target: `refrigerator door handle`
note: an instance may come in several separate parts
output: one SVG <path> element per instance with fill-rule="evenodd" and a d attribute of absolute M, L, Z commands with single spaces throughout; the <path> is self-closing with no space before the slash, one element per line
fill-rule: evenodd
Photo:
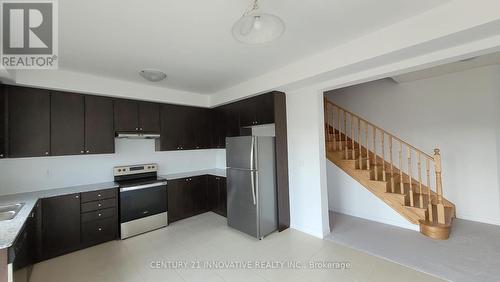
<path fill-rule="evenodd" d="M 255 142 L 255 138 L 253 137 L 251 137 L 251 143 L 250 160 L 250 169 L 253 170 L 254 168 L 254 152 Z"/>
<path fill-rule="evenodd" d="M 253 171 L 251 173 L 251 184 L 253 200 L 253 204 L 256 205 L 256 189 L 255 184 L 254 173 L 256 176 L 257 172 Z"/>

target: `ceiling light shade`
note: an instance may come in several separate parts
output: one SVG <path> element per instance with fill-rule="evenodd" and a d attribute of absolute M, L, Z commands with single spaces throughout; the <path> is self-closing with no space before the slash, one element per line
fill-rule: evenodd
<path fill-rule="evenodd" d="M 263 13 L 258 11 L 259 7 L 258 6 L 257 0 L 255 0 L 249 10 L 245 12 L 243 16 L 233 25 L 232 32 L 234 38 L 242 43 L 251 44 L 261 44 L 270 42 L 282 36 L 285 30 L 285 25 L 282 19 L 275 15 Z"/>
<path fill-rule="evenodd" d="M 165 79 L 167 76 L 164 72 L 157 70 L 152 70 L 148 69 L 150 70 L 141 70 L 139 73 L 142 77 L 149 81 L 153 82 L 157 82 Z"/>

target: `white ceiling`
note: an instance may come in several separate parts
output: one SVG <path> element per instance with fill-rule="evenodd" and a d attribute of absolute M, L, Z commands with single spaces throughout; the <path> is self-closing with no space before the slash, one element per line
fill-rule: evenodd
<path fill-rule="evenodd" d="M 230 30 L 233 24 L 247 7 L 249 0 L 153 0 L 147 1 L 123 0 L 90 1 L 72 0 L 60 0 L 59 5 L 59 68 L 134 82 L 150 84 L 138 75 L 139 69 L 150 68 L 164 70 L 168 76 L 167 80 L 154 85 L 206 94 L 210 94 L 250 79 L 300 59 L 328 49 L 360 36 L 374 31 L 430 9 L 449 0 L 312 0 L 302 1 L 280 0 L 260 0 L 264 11 L 278 15 L 285 21 L 287 29 L 283 37 L 277 41 L 263 46 L 249 46 L 236 42 L 231 36 Z"/>

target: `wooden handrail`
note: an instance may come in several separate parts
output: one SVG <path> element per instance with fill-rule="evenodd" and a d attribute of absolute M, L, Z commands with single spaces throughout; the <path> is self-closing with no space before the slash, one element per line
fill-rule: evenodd
<path fill-rule="evenodd" d="M 359 163 L 359 169 L 365 169 L 363 160 L 366 156 L 366 170 L 373 170 L 373 180 L 386 182 L 389 186 L 389 191 L 395 194 L 395 179 L 399 178 L 400 193 L 409 197 L 409 206 L 427 209 L 428 220 L 432 221 L 436 218 L 439 224 L 445 224 L 445 210 L 443 197 L 441 157 L 439 149 L 435 149 L 433 156 L 429 155 L 401 139 L 356 114 L 333 103 L 325 99 L 324 110 L 325 108 L 326 126 L 328 134 L 327 140 L 331 141 L 329 127 L 333 127 L 333 150 L 336 151 L 337 143 L 339 141 L 339 149 L 344 159 L 352 159 Z M 435 175 L 435 184 L 436 202 L 434 203 L 432 199 L 430 176 L 431 162 L 433 163 Z M 393 161 L 393 141 L 400 143 L 397 154 L 399 155 L 399 173 L 395 172 L 395 168 L 397 168 Z M 359 154 L 359 160 L 356 160 L 355 155 L 355 120 L 357 124 L 357 138 Z M 422 167 L 422 161 L 425 161 L 425 167 L 427 191 L 424 192 L 423 186 Z M 386 172 L 386 150 L 385 135 L 388 136 L 389 157 L 388 162 L 389 172 Z M 377 136 L 380 131 L 381 165 L 379 160 Z M 403 147 L 405 147 L 407 160 L 406 171 L 403 166 Z M 404 179 L 408 180 L 409 187 L 408 191 L 405 190 Z M 424 193 L 427 198 L 428 207 L 424 207 Z M 330 125 L 328 112 L 332 112 L 332 124 Z M 351 146 L 352 154 L 348 155 L 348 143 Z M 434 216 L 433 205 L 437 206 L 437 212 Z M 336 109 L 338 119 L 335 123 L 335 111 Z M 418 199 L 414 199 L 414 193 L 419 194 Z M 413 185 L 414 181 L 418 184 L 415 190 Z M 379 177 L 380 168 L 383 176 Z M 338 139 L 336 135 L 336 129 L 339 133 Z M 416 151 L 413 159 L 412 151 Z M 390 174 L 390 180 L 385 179 Z M 367 153 L 363 157 L 363 151 Z M 373 159 L 373 167 L 370 159 Z M 351 140 L 348 141 L 349 133 Z M 419 178 L 414 180 L 413 176 Z M 364 123 L 364 130 L 361 127 Z M 371 132 L 368 127 L 372 128 Z M 337 124 L 338 128 L 334 128 Z M 365 146 L 364 151 L 362 146 Z M 414 169 L 417 170 L 415 174 Z"/>
<path fill-rule="evenodd" d="M 326 100 L 326 104 L 327 103 L 352 115 L 362 120 L 365 124 L 369 124 L 371 126 L 377 128 L 379 131 L 383 132 L 388 135 L 392 136 L 394 140 L 401 142 L 405 145 L 422 154 L 422 156 L 431 160 L 434 160 L 434 157 L 429 155 L 422 151 L 405 141 L 399 138 L 383 129 L 378 126 L 355 114 L 335 104 L 330 101 Z"/>

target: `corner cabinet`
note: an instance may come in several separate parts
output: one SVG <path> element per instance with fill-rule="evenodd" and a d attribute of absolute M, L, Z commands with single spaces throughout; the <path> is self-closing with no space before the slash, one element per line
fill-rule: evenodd
<path fill-rule="evenodd" d="M 156 150 L 159 151 L 184 150 L 206 149 L 211 147 L 211 134 L 210 109 L 193 107 L 165 104 L 161 106 L 160 114 L 161 120 L 161 138 L 156 140 Z"/>
<path fill-rule="evenodd" d="M 209 209 L 214 212 L 222 216 L 227 217 L 227 193 L 226 178 L 224 177 L 209 175 L 208 178 L 208 201 Z"/>
<path fill-rule="evenodd" d="M 50 93 L 46 90 L 24 87 L 6 86 L 5 89 L 7 94 L 8 104 L 8 124 L 9 128 L 8 132 L 9 140 L 8 144 L 9 150 L 9 157 L 25 157 L 50 156 Z"/>
<path fill-rule="evenodd" d="M 169 223 L 184 219 L 189 217 L 209 211 L 207 199 L 207 175 L 203 175 L 171 180 L 169 180 L 167 192 L 168 194 L 168 221 Z"/>

